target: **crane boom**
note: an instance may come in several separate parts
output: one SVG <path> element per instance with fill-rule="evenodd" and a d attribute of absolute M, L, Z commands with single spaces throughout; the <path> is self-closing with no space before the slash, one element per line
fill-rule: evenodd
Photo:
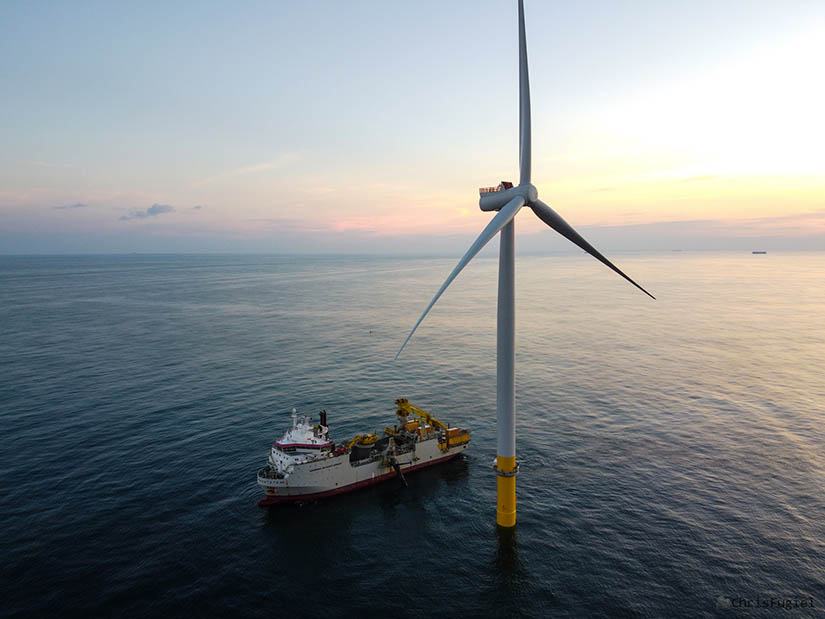
<path fill-rule="evenodd" d="M 400 417 L 416 417 L 422 420 L 426 423 L 439 428 L 447 432 L 448 426 L 431 415 L 428 411 L 419 408 L 411 404 L 407 398 L 400 398 L 395 401 L 397 408 L 396 414 Z"/>

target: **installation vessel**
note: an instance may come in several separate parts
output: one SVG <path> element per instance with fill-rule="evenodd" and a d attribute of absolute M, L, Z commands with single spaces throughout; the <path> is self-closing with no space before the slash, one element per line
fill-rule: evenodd
<path fill-rule="evenodd" d="M 260 507 L 282 502 L 308 500 L 346 492 L 398 477 L 406 484 L 404 473 L 448 461 L 463 452 L 469 445 L 470 433 L 468 429 L 452 427 L 434 418 L 428 411 L 415 407 L 405 398 L 396 400 L 397 424 L 384 430 L 381 438 L 375 433 L 357 435 L 347 443 L 337 445 L 330 439 L 326 411 L 321 410 L 319 423 L 313 424 L 309 415 L 298 415 L 296 409 L 292 410 L 292 427 L 286 431 L 281 439 L 274 441 L 268 457 L 268 464 L 257 472 L 257 483 L 265 489 L 266 496 L 259 503 Z"/>

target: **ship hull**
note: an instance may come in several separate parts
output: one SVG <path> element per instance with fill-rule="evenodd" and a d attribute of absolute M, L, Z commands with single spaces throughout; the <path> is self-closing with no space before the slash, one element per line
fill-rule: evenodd
<path fill-rule="evenodd" d="M 275 487 L 266 487 L 267 496 L 259 501 L 259 506 L 263 507 L 283 503 L 320 499 L 357 490 L 399 477 L 395 470 L 378 462 L 353 466 L 341 456 L 341 467 L 353 469 L 346 477 L 354 479 L 348 483 L 335 482 L 335 486 L 312 484 L 291 485 L 287 482 Z M 466 444 L 451 449 L 447 452 L 429 453 L 425 450 L 418 449 L 419 457 L 412 458 L 408 461 L 404 458 L 399 458 L 400 469 L 403 474 L 445 462 L 458 456 L 467 448 Z M 337 468 L 337 463 L 332 462 L 326 466 L 330 469 Z M 317 475 L 318 467 L 311 472 Z M 432 441 L 434 447 L 436 442 Z"/>

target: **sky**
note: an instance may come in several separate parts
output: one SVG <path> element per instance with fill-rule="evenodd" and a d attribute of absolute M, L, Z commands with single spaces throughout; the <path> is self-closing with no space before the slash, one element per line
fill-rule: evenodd
<path fill-rule="evenodd" d="M 0 254 L 130 252 L 426 253 L 460 255 L 492 217 L 478 209 L 478 187 L 518 178 L 518 63 L 516 0 L 323 1 L 240 3 L 7 2 L 0 3 Z M 704 249 L 825 249 L 825 3 L 821 1 L 634 2 L 525 0 L 533 121 L 533 181 L 542 197 L 601 250 Z M 517 218 L 518 248 L 526 252 L 576 250 L 524 209 Z"/>

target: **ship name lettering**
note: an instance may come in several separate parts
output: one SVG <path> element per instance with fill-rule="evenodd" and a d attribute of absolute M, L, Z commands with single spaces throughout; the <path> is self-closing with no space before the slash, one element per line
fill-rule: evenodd
<path fill-rule="evenodd" d="M 310 472 L 313 472 L 322 470 L 330 468 L 337 466 L 341 464 L 341 462 L 340 461 L 333 464 L 313 469 L 310 469 Z"/>

